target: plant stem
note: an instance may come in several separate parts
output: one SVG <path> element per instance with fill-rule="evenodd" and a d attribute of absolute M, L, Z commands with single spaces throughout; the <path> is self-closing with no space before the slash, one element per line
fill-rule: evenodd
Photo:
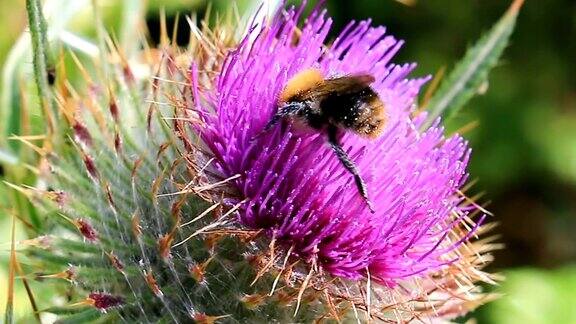
<path fill-rule="evenodd" d="M 49 49 L 47 37 L 47 29 L 45 20 L 41 10 L 40 0 L 27 0 L 26 3 L 32 46 L 33 61 L 35 81 L 37 88 L 40 103 L 46 119 L 47 127 L 49 134 L 53 134 L 55 129 L 55 117 L 57 114 L 57 109 L 51 99 L 51 91 L 48 82 L 49 56 Z"/>

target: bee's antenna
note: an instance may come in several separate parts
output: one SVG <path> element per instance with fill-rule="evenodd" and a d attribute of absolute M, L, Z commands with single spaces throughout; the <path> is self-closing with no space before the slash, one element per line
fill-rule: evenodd
<path fill-rule="evenodd" d="M 374 207 L 368 197 L 366 185 L 364 181 L 361 177 L 357 168 L 354 163 L 338 142 L 337 137 L 338 128 L 334 125 L 330 125 L 327 130 L 328 134 L 328 141 L 331 147 L 340 161 L 343 165 L 354 177 L 355 182 L 359 192 L 366 202 L 371 212 L 371 213 L 375 213 Z"/>

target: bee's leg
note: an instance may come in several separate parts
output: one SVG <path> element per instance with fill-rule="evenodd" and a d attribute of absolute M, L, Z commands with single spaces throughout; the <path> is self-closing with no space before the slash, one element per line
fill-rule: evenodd
<path fill-rule="evenodd" d="M 268 123 L 265 127 L 263 131 L 269 131 L 270 129 L 284 118 L 298 114 L 301 111 L 307 109 L 307 104 L 300 102 L 293 103 L 287 104 L 280 108 Z"/>
<path fill-rule="evenodd" d="M 283 119 L 287 117 L 295 115 L 304 110 L 309 108 L 306 104 L 302 102 L 296 102 L 294 103 L 286 104 L 280 108 L 266 125 L 262 131 L 257 134 L 254 138 L 255 139 L 259 137 L 264 133 L 268 131 L 277 124 Z"/>
<path fill-rule="evenodd" d="M 374 213 L 375 211 L 373 206 L 368 197 L 366 185 L 363 179 L 362 179 L 356 166 L 338 142 L 337 136 L 338 132 L 338 128 L 336 126 L 330 125 L 327 130 L 328 134 L 328 141 L 332 149 L 335 153 L 338 158 L 343 165 L 354 177 L 355 182 L 359 192 L 366 202 L 371 212 Z"/>

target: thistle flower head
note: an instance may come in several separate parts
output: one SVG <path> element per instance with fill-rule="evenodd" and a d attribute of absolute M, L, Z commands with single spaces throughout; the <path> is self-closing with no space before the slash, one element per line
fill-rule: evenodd
<path fill-rule="evenodd" d="M 325 42 L 332 22 L 324 11 L 315 11 L 305 22 L 301 32 L 296 28 L 301 12 L 293 10 L 278 16 L 269 26 L 255 28 L 241 45 L 228 56 L 214 90 L 206 94 L 205 106 L 214 107 L 215 113 L 204 108 L 205 126 L 199 129 L 203 139 L 215 157 L 215 170 L 222 179 L 239 176 L 231 182 L 237 196 L 230 204 L 243 202 L 238 213 L 239 222 L 246 227 L 263 230 L 294 255 L 316 264 L 333 276 L 356 280 L 371 276 L 372 280 L 390 286 L 403 279 L 436 271 L 459 258 L 452 253 L 464 240 L 450 241 L 447 236 L 469 212 L 459 207 L 463 198 L 458 193 L 465 179 L 469 150 L 465 141 L 459 136 L 445 137 L 438 123 L 423 132 L 418 131 L 422 118 L 413 118 L 415 97 L 426 78 L 406 79 L 416 65 L 390 63 L 403 42 L 387 34 L 385 28 L 372 26 L 370 21 L 349 24 L 329 46 Z M 326 143 L 326 134 L 320 131 L 302 132 L 290 123 L 285 123 L 260 136 L 262 130 L 277 110 L 279 94 L 293 75 L 310 68 L 318 69 L 326 76 L 340 76 L 367 72 L 376 78 L 372 86 L 384 103 L 388 122 L 381 136 L 373 141 L 350 133 L 344 134 L 341 143 L 361 172 L 376 211 L 371 213 L 357 191 L 352 178 Z"/>
<path fill-rule="evenodd" d="M 444 317 L 460 314 L 486 296 L 472 294 L 474 286 L 458 287 L 457 282 L 464 277 L 467 282 L 492 280 L 477 269 L 485 261 L 476 254 L 477 247 L 467 241 L 480 227 L 483 217 L 475 224 L 470 218 L 479 211 L 460 191 L 467 177 L 466 168 L 470 152 L 465 140 L 457 135 L 446 137 L 439 121 L 421 132 L 425 114 L 415 112 L 415 97 L 428 78 L 407 78 L 416 64 L 393 64 L 392 58 L 404 43 L 387 34 L 384 27 L 375 27 L 368 21 L 349 23 L 330 45 L 325 42 L 333 21 L 322 11 L 316 10 L 307 18 L 301 30 L 297 26 L 303 12 L 294 9 L 279 14 L 268 24 L 253 27 L 247 37 L 226 58 L 212 88 L 203 91 L 196 80 L 202 79 L 196 65 L 192 65 L 192 92 L 196 94 L 196 106 L 203 122 L 196 128 L 213 159 L 209 174 L 228 183 L 226 203 L 236 209 L 239 227 L 263 231 L 270 248 L 258 274 L 274 268 L 282 274 L 294 270 L 286 266 L 288 260 L 307 264 L 294 279 L 286 274 L 285 281 L 302 290 L 311 285 L 331 296 L 356 303 L 370 313 L 371 301 L 359 298 L 365 284 L 378 295 L 376 316 L 382 319 L 388 318 L 385 309 L 398 308 L 407 313 L 392 317 L 404 320 L 430 312 L 438 315 L 442 308 Z M 299 125 L 286 121 L 266 132 L 262 131 L 279 108 L 279 97 L 291 78 L 308 69 L 315 69 L 328 78 L 364 73 L 374 76 L 373 88 L 384 103 L 387 123 L 381 135 L 375 139 L 366 139 L 349 132 L 340 139 L 343 147 L 359 169 L 376 212 L 371 213 L 355 187 L 353 178 L 326 143 L 326 134 L 321 131 L 303 131 Z M 469 296 L 457 302 L 448 297 L 463 294 Z M 433 296 L 443 296 L 434 307 L 430 301 Z M 370 288 L 372 281 L 381 288 Z M 335 280 L 341 284 L 325 285 Z M 332 297 L 326 297 L 330 306 Z"/>

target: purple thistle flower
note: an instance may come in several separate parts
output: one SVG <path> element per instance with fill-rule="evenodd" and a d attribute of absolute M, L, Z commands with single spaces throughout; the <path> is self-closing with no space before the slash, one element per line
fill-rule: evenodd
<path fill-rule="evenodd" d="M 329 47 L 324 46 L 332 21 L 324 11 L 314 11 L 305 23 L 295 44 L 294 33 L 302 11 L 292 10 L 277 15 L 269 25 L 254 27 L 236 49 L 227 56 L 214 90 L 201 93 L 205 101 L 197 102 L 204 124 L 198 130 L 214 157 L 214 169 L 222 179 L 240 175 L 230 183 L 238 195 L 230 204 L 241 204 L 238 221 L 246 228 L 262 229 L 293 254 L 336 276 L 356 280 L 368 277 L 377 282 L 390 286 L 405 278 L 438 270 L 456 260 L 458 254 L 451 252 L 468 239 L 469 234 L 454 241 L 447 239 L 451 232 L 469 212 L 459 207 L 462 201 L 459 189 L 466 179 L 466 167 L 470 152 L 465 141 L 459 136 L 445 138 L 438 122 L 424 132 L 418 130 L 423 121 L 423 115 L 413 118 L 415 97 L 428 78 L 406 79 L 416 64 L 395 65 L 390 61 L 404 43 L 385 33 L 385 27 L 372 27 L 370 21 L 350 22 Z M 308 68 L 320 69 L 327 78 L 360 73 L 370 73 L 377 80 L 371 85 L 385 104 L 388 120 L 382 135 L 374 140 L 368 140 L 351 133 L 342 136 L 341 144 L 359 169 L 376 212 L 372 214 L 358 192 L 351 174 L 345 170 L 331 149 L 326 144 L 325 134 L 317 131 L 303 132 L 287 122 L 281 123 L 268 132 L 254 140 L 278 109 L 278 96 L 290 78 Z M 194 65 L 192 73 L 194 97 L 199 98 L 198 82 Z"/>

